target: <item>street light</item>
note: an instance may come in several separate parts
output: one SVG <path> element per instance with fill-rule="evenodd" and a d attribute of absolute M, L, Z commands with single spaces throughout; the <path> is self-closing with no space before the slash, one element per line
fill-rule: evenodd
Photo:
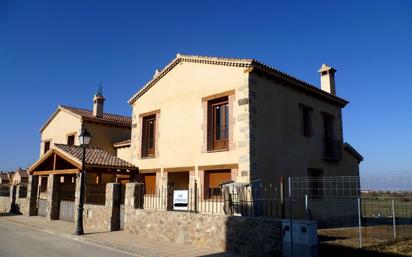
<path fill-rule="evenodd" d="M 90 142 L 92 137 L 90 133 L 88 132 L 86 128 L 82 128 L 81 134 L 79 136 L 79 143 L 83 150 L 82 159 L 82 163 L 80 175 L 80 191 L 78 209 L 77 224 L 75 233 L 78 235 L 82 235 L 84 234 L 83 225 L 83 216 L 84 194 L 84 190 L 85 184 L 84 186 L 85 178 L 84 180 L 85 172 L 85 165 L 86 149 Z"/>

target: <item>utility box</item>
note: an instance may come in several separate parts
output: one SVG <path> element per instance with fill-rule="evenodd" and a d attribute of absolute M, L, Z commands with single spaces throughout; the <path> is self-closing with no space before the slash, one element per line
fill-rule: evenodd
<path fill-rule="evenodd" d="M 283 251 L 283 257 L 318 257 L 318 246 L 317 225 L 317 221 L 301 220 L 295 220 L 283 219 L 282 222 Z"/>

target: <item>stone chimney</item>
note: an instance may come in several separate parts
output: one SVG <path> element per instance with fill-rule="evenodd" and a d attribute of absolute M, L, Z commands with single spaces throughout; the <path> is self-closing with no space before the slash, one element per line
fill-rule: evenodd
<path fill-rule="evenodd" d="M 329 93 L 333 95 L 336 95 L 335 81 L 334 74 L 336 71 L 337 70 L 333 68 L 328 65 L 324 64 L 322 64 L 322 65 L 318 72 L 320 73 L 321 87 L 322 90 Z"/>
<path fill-rule="evenodd" d="M 102 88 L 100 85 L 99 89 L 95 95 L 93 101 L 93 116 L 98 117 L 102 117 L 104 108 L 104 103 L 105 99 L 103 96 L 102 92 Z"/>
<path fill-rule="evenodd" d="M 160 72 L 160 70 L 156 69 L 154 74 L 153 77 L 154 78 L 158 76 Z"/>

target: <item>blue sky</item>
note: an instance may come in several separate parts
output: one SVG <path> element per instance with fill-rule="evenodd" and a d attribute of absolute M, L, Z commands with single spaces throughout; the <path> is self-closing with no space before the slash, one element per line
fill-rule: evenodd
<path fill-rule="evenodd" d="M 0 0 L 0 133 L 1 137 L 0 158 L 0 170 L 13 169 L 28 166 L 38 158 L 40 138 L 39 129 L 59 104 L 91 108 L 93 94 L 102 80 L 106 99 L 105 111 L 130 115 L 131 109 L 126 102 L 153 74 L 155 69 L 161 68 L 179 53 L 248 58 L 254 58 L 294 75 L 315 85 L 319 84 L 318 69 L 322 63 L 327 63 L 337 68 L 336 79 L 338 95 L 350 101 L 343 113 L 344 123 L 344 138 L 362 153 L 366 159 L 361 166 L 361 172 L 367 175 L 412 174 L 412 0 L 375 1 L 155 1 L 151 3 L 147 1 L 40 1 Z"/>

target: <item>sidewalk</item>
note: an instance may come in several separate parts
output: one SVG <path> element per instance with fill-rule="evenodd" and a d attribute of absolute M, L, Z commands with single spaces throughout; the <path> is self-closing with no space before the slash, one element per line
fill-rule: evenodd
<path fill-rule="evenodd" d="M 97 245 L 102 247 L 111 248 L 129 253 L 136 256 L 145 257 L 152 257 L 156 256 L 163 257 L 172 257 L 176 256 L 183 257 L 198 257 L 202 256 L 207 257 L 235 257 L 234 254 L 218 251 L 210 249 L 198 248 L 189 245 L 163 241 L 156 241 L 131 235 L 123 231 L 103 232 L 87 233 L 82 236 L 78 236 L 74 235 L 74 223 L 71 223 L 58 220 L 52 221 L 47 221 L 44 217 L 34 216 L 30 217 L 19 215 L 0 215 L 0 221 L 10 222 L 36 230 L 57 235 L 71 239 L 78 240 L 87 243 Z"/>

